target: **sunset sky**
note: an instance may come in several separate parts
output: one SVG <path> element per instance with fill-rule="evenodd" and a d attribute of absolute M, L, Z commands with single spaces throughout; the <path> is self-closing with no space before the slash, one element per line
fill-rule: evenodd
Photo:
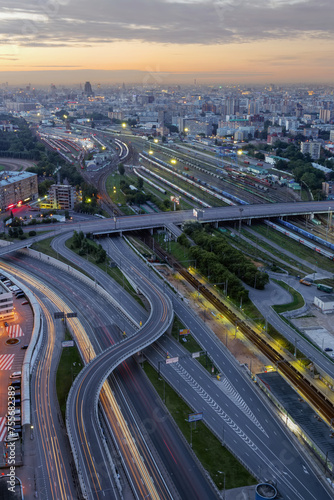
<path fill-rule="evenodd" d="M 254 83 L 307 82 L 332 83 L 334 75 L 333 63 L 334 45 L 334 0 L 34 0 L 28 3 L 22 0 L 0 1 L 0 63 L 0 83 L 7 81 L 12 85 L 30 82 L 34 85 L 56 83 L 76 83 L 85 80 L 146 83 L 192 82 L 195 77 L 198 83 L 221 82 Z"/>

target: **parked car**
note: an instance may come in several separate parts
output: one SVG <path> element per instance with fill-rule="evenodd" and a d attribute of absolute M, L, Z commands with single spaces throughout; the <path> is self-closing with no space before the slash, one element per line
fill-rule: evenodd
<path fill-rule="evenodd" d="M 331 352 L 334 350 L 332 348 L 326 347 L 324 350 L 327 352 Z"/>
<path fill-rule="evenodd" d="M 17 372 L 13 372 L 10 376 L 11 379 L 20 378 L 21 378 L 22 374 L 22 372 L 20 371 L 15 371 Z"/>
<path fill-rule="evenodd" d="M 24 345 L 20 348 L 24 350 L 28 348 L 30 346 L 28 345 Z"/>

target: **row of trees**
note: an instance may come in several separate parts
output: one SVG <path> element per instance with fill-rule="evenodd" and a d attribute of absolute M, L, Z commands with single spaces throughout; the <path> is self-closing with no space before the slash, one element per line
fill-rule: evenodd
<path fill-rule="evenodd" d="M 105 262 L 107 257 L 107 253 L 100 244 L 96 245 L 94 242 L 89 239 L 89 235 L 85 236 L 82 231 L 78 232 L 74 231 L 73 237 L 71 245 L 71 249 L 78 250 L 78 254 L 82 256 L 90 256 L 94 258 L 97 264 Z"/>
<path fill-rule="evenodd" d="M 269 280 L 268 274 L 258 270 L 254 263 L 240 251 L 229 244 L 225 237 L 221 235 L 213 236 L 207 233 L 199 223 L 189 223 L 184 225 L 184 234 L 179 237 L 178 242 L 186 247 L 190 246 L 185 234 L 188 234 L 197 245 L 190 248 L 191 257 L 197 261 L 197 264 L 206 275 L 209 275 L 211 280 L 215 282 L 225 282 L 227 278 L 229 282 L 228 288 L 230 294 L 237 295 L 241 293 L 240 285 L 243 289 L 240 279 L 248 285 L 257 289 L 263 289 Z"/>

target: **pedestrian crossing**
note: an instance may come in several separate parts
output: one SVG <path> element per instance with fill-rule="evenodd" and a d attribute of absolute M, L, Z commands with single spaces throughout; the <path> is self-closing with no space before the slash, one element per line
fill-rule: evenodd
<path fill-rule="evenodd" d="M 15 354 L 7 354 L 3 355 L 4 354 L 0 355 L 0 370 L 10 370 L 12 366 L 14 359 Z"/>
<path fill-rule="evenodd" d="M 22 337 L 24 334 L 20 326 L 21 325 L 9 325 L 11 326 L 7 327 L 7 333 L 9 337 L 13 338 Z"/>
<path fill-rule="evenodd" d="M 7 432 L 6 423 L 6 417 L 0 417 L 0 442 L 4 440 L 6 436 Z"/>

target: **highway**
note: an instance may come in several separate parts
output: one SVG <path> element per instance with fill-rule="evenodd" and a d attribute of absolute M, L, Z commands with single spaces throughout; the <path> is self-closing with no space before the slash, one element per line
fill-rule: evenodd
<path fill-rule="evenodd" d="M 115 380 L 126 389 L 127 396 L 121 399 L 130 400 L 129 406 L 122 403 L 122 411 L 125 415 L 126 420 L 131 429 L 139 425 L 132 421 L 131 411 L 139 415 L 138 421 L 140 427 L 144 426 L 143 433 L 148 435 L 158 453 L 163 459 L 162 471 L 166 467 L 181 498 L 186 498 L 190 493 L 193 498 L 216 498 L 216 495 L 203 476 L 183 439 L 175 431 L 175 427 L 166 410 L 154 393 L 147 386 L 147 381 L 136 363 L 129 359 L 115 370 Z M 137 332 L 132 323 L 139 325 L 140 320 L 144 323 L 149 315 L 121 286 L 114 282 L 102 271 L 94 265 L 76 255 L 64 245 L 67 236 L 63 235 L 53 240 L 53 247 L 69 259 L 73 260 L 92 276 L 125 307 L 131 312 L 132 322 L 126 321 L 126 317 L 118 314 L 117 321 L 121 330 L 126 330 L 128 337 Z M 114 329 L 108 324 L 108 320 L 102 318 L 105 313 L 100 298 L 96 298 L 98 308 L 96 312 L 90 303 L 89 312 L 94 320 L 102 323 L 103 327 L 95 327 L 98 339 L 99 349 L 106 349 L 110 344 L 111 340 L 110 336 Z M 124 272 L 126 272 L 123 254 L 117 252 L 116 248 L 107 244 L 114 260 L 116 258 Z M 137 446 L 141 439 L 136 431 L 136 440 Z M 137 266 L 145 267 L 139 259 Z M 115 394 L 118 400 L 117 394 L 120 392 L 115 387 Z M 142 450 L 141 455 L 146 456 Z M 117 340 L 114 334 L 113 339 Z M 114 391 L 114 381 L 112 385 Z"/>
<path fill-rule="evenodd" d="M 164 353 L 168 351 L 171 357 L 186 355 L 180 344 L 176 343 L 165 335 L 158 343 L 158 348 L 153 346 L 147 349 L 149 359 L 158 370 L 160 361 L 160 372 L 182 395 L 189 405 L 196 411 L 203 411 L 205 421 L 236 455 L 250 467 L 254 474 L 262 479 L 273 479 L 277 481 L 278 488 L 285 499 L 315 500 L 331 498 L 301 454 L 294 441 L 286 431 L 283 425 L 268 406 L 268 401 L 262 399 L 250 380 L 234 359 L 206 326 L 183 301 L 178 299 L 166 286 L 165 291 L 171 298 L 176 313 L 190 330 L 203 349 L 209 352 L 212 359 L 223 375 L 223 382 L 215 382 L 196 361 L 187 356 L 183 357 L 176 365 L 164 365 Z M 123 256 L 133 254 L 124 242 L 118 239 L 113 244 L 113 248 L 117 247 Z M 151 275 L 151 281 L 158 279 Z M 137 257 L 133 255 L 132 260 L 136 261 Z M 303 467 L 307 469 L 306 474 Z"/>
<path fill-rule="evenodd" d="M 305 475 L 305 482 L 310 492 L 321 488 L 306 463 L 294 448 L 294 443 L 291 443 L 278 424 L 272 422 L 272 415 L 261 402 L 252 388 L 252 383 L 240 375 L 240 369 L 228 352 L 215 340 L 213 335 L 198 318 L 194 317 L 193 311 L 189 311 L 187 307 L 173 296 L 174 307 L 177 313 L 190 328 L 203 347 L 208 349 L 216 364 L 227 375 L 229 382 L 233 385 L 232 396 L 235 407 L 232 405 L 231 413 L 226 411 L 231 399 L 231 389 L 229 399 L 223 399 L 224 393 L 220 394 L 216 386 L 208 387 L 208 382 L 203 383 L 201 379 L 210 378 L 193 360 L 193 367 L 181 365 L 182 369 L 176 369 L 163 366 L 163 376 L 172 372 L 171 381 L 174 386 L 184 389 L 184 397 L 188 400 L 187 391 L 195 395 L 205 389 L 204 396 L 188 402 L 195 409 L 204 408 L 208 401 L 214 402 L 215 409 L 212 413 L 211 423 L 215 424 L 217 436 L 224 434 L 223 439 L 236 450 L 243 460 L 255 465 L 255 473 L 260 477 L 278 477 L 279 489 L 288 491 L 286 498 L 320 498 L 311 493 L 307 496 L 298 496 L 289 483 Z M 117 246 L 123 260 L 127 254 L 131 257 L 131 262 L 137 259 L 124 243 L 118 240 Z M 256 416 L 256 420 L 265 431 L 268 436 L 272 436 L 270 441 L 252 418 L 245 414 L 245 404 Z M 236 431 L 235 424 L 242 432 L 242 436 L 250 440 L 259 450 L 256 454 L 252 445 L 246 444 Z M 187 373 L 191 375 L 199 385 L 192 387 L 187 381 Z M 225 419 L 218 415 L 216 404 L 223 409 Z M 114 257 L 115 254 L 115 244 L 106 244 Z M 297 469 L 292 476 L 286 476 L 290 467 Z M 175 353 L 176 346 L 169 346 L 169 352 Z M 268 449 L 269 442 L 271 451 L 270 460 L 267 459 Z M 195 369 L 199 376 L 194 377 L 191 371 Z M 307 466 L 308 474 L 304 472 L 303 466 Z M 253 433 L 259 433 L 258 438 L 253 437 Z M 154 280 L 153 272 L 150 277 L 150 282 Z M 324 490 L 322 498 L 328 498 Z M 271 442 L 273 438 L 276 445 L 276 449 Z M 277 465 L 273 457 L 277 455 Z M 238 420 L 234 414 L 239 412 Z M 160 353 L 158 359 L 163 360 Z M 240 393 L 243 397 L 240 403 Z M 294 465 L 290 466 L 291 460 Z M 180 345 L 176 348 L 182 349 Z M 232 421 L 232 425 L 227 424 Z M 252 453 L 254 451 L 255 459 Z"/>
<path fill-rule="evenodd" d="M 122 400 L 125 399 L 131 411 L 124 412 L 133 437 L 152 477 L 157 477 L 160 468 L 163 476 L 159 481 L 162 485 L 165 481 L 174 499 L 186 498 L 189 493 L 194 498 L 217 499 L 216 493 L 207 481 L 206 477 L 183 439 L 179 434 L 164 406 L 151 387 L 138 364 L 128 359 L 115 372 L 117 383 L 122 386 L 120 397 L 118 387 L 112 381 L 112 388 L 119 404 L 123 407 Z M 64 271 L 58 270 L 55 274 L 55 268 L 37 260 L 15 254 L 6 258 L 10 266 L 20 266 L 32 273 L 40 275 L 41 291 L 53 296 L 51 289 L 65 301 L 70 310 L 78 311 L 81 328 L 87 330 L 93 345 L 90 353 L 87 348 L 84 353 L 87 358 L 92 357 L 94 348 L 98 353 L 120 338 L 120 330 L 126 329 L 130 336 L 137 331 L 129 321 L 92 289 Z M 99 271 L 98 279 L 105 281 L 106 289 L 112 289 L 120 300 L 125 302 L 134 314 L 136 323 L 145 319 L 148 315 L 131 296 L 125 293 L 122 287 L 108 278 L 104 272 L 79 257 L 82 267 Z M 37 483 L 38 491 L 43 492 L 48 480 L 48 471 L 44 472 L 43 480 L 42 469 L 37 468 L 38 476 L 42 481 Z M 112 455 L 122 476 L 122 461 L 118 455 Z M 127 486 L 122 478 L 123 491 L 129 495 Z M 130 416 L 131 412 L 139 416 L 136 423 Z M 35 422 L 36 433 L 35 440 L 41 438 Z M 57 311 L 63 308 L 62 303 L 58 301 Z M 41 460 L 41 466 L 46 466 L 47 461 Z M 43 498 L 52 498 L 51 494 L 45 494 Z M 76 495 L 69 495 L 69 498 L 76 498 Z M 43 394 L 44 388 L 43 384 L 40 389 Z M 52 415 L 53 420 L 58 421 L 56 417 Z M 167 498 L 163 493 L 160 498 Z M 144 440 L 139 437 L 142 432 Z M 62 498 L 59 494 L 56 498 Z M 148 456 L 153 455 L 153 459 Z"/>
<path fill-rule="evenodd" d="M 173 312 L 170 300 L 154 285 L 142 275 L 134 265 L 122 257 L 123 266 L 128 267 L 128 272 L 132 274 L 132 278 L 150 302 L 151 309 L 149 317 L 145 324 L 138 330 L 136 335 L 121 341 L 95 357 L 79 375 L 71 389 L 67 403 L 66 422 L 71 444 L 83 490 L 86 492 L 87 498 L 104 498 L 107 491 L 109 495 L 113 487 L 112 472 L 109 465 L 104 446 L 104 437 L 100 426 L 98 414 L 98 403 L 99 395 L 105 380 L 111 372 L 125 360 L 152 342 L 164 333 L 173 320 Z M 140 499 L 150 494 L 152 498 L 160 498 L 157 491 L 130 436 L 127 436 L 127 427 L 124 423 L 123 431 L 126 438 L 123 449 L 128 448 L 133 460 L 133 483 L 132 487 Z M 105 385 L 101 397 L 105 413 L 115 412 L 120 424 L 118 405 L 113 401 L 111 391 Z M 95 448 L 94 459 L 91 453 L 90 443 L 101 443 Z"/>

